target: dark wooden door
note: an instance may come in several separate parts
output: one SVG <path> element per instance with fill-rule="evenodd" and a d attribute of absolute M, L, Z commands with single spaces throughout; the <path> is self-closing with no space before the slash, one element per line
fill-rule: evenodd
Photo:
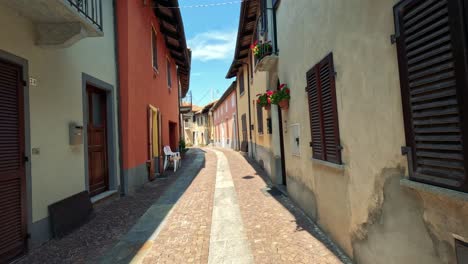
<path fill-rule="evenodd" d="M 177 147 L 178 149 L 177 138 L 177 123 L 173 122 L 169 122 L 169 134 L 170 146 L 172 151 L 176 151 Z"/>
<path fill-rule="evenodd" d="M 246 114 L 244 114 L 241 116 L 242 134 L 241 151 L 246 152 L 248 152 L 248 148 L 247 131 L 247 125 Z"/>
<path fill-rule="evenodd" d="M 24 131 L 24 104 L 22 72 L 22 67 L 0 60 L 0 263 L 6 262 L 11 259 L 23 253 L 26 249 L 26 207 L 25 154 Z"/>
<path fill-rule="evenodd" d="M 87 130 L 88 134 L 88 167 L 89 187 L 90 195 L 94 196 L 108 190 L 108 168 L 107 145 L 107 114 L 106 93 L 92 86 L 87 86 L 88 106 L 88 126 Z"/>

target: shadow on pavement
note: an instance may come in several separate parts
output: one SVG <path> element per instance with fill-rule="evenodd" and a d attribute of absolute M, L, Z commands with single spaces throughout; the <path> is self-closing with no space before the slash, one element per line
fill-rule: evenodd
<path fill-rule="evenodd" d="M 123 253 L 115 254 L 115 247 L 124 239 L 129 239 L 128 232 L 132 232 L 141 220 L 156 204 L 165 205 L 169 210 L 183 194 L 200 170 L 205 167 L 205 151 L 193 147 L 185 156 L 181 167 L 177 172 L 167 171 L 167 178 L 158 178 L 154 181 L 146 183 L 133 194 L 123 197 L 107 200 L 99 203 L 95 206 L 96 216 L 86 224 L 61 239 L 53 239 L 39 247 L 31 250 L 28 254 L 14 262 L 16 263 L 97 263 L 104 261 L 103 256 L 115 259 Z M 143 244 L 148 240 L 158 227 L 161 222 L 170 210 L 159 211 L 157 218 L 161 221 L 148 225 L 148 229 L 138 230 L 138 236 L 133 236 L 132 250 L 126 251 L 125 258 L 111 263 L 127 263 L 137 254 Z"/>
<path fill-rule="evenodd" d="M 308 217 L 302 209 L 289 198 L 287 193 L 286 188 L 278 188 L 272 183 L 265 170 L 257 163 L 249 157 L 245 155 L 242 155 L 245 160 L 249 163 L 256 172 L 254 176 L 248 175 L 241 178 L 250 178 L 259 177 L 264 181 L 267 187 L 261 190 L 264 194 L 272 197 L 292 214 L 296 220 L 294 220 L 296 227 L 296 232 L 305 231 L 307 232 L 321 242 L 344 263 L 349 264 L 353 263 L 351 259 L 347 255 L 338 245 L 334 243 L 326 233 L 309 217 Z"/>
<path fill-rule="evenodd" d="M 183 165 L 176 173 L 178 177 L 166 190 L 158 200 L 153 203 L 126 235 L 124 235 L 116 245 L 105 253 L 103 257 L 100 259 L 99 263 L 129 263 L 133 261 L 141 262 L 152 246 L 157 236 L 162 228 L 167 217 L 177 202 L 182 196 L 199 173 L 200 170 L 205 167 L 205 151 L 195 148 L 191 148 L 187 153 Z"/>

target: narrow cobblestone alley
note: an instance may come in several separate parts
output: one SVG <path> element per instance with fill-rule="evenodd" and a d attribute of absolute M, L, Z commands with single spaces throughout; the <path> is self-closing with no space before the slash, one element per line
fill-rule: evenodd
<path fill-rule="evenodd" d="M 208 263 L 351 263 L 347 257 L 285 196 L 279 193 L 269 193 L 266 179 L 262 169 L 252 164 L 238 152 L 213 148 L 191 149 L 184 163 L 182 169 L 162 186 L 142 189 L 133 197 L 130 204 L 127 197 L 110 203 L 97 212 L 97 217 L 82 228 L 60 240 L 54 240 L 31 253 L 20 263 Z M 112 209 L 120 211 L 132 209 L 128 206 L 133 205 L 143 198 L 147 213 L 132 211 L 141 216 L 138 220 L 121 219 L 135 224 L 132 228 L 127 225 L 116 229 L 111 228 L 119 219 L 105 222 L 102 217 L 111 214 Z M 102 237 L 93 242 L 84 235 L 90 233 Z M 152 197 L 148 195 L 151 190 L 158 191 L 159 195 Z M 106 230 L 112 230 L 112 236 L 106 235 Z M 147 203 L 152 198 L 152 204 Z"/>
<path fill-rule="evenodd" d="M 267 184 L 261 169 L 251 164 L 239 153 L 227 150 L 205 148 L 205 163 L 204 167 L 185 191 L 165 220 L 151 237 L 151 241 L 144 244 L 133 259 L 132 263 L 291 263 L 335 263 L 350 262 L 306 216 L 292 204 L 288 198 L 282 195 L 271 195 L 265 191 Z M 107 262 L 126 262 L 112 254 Z"/>

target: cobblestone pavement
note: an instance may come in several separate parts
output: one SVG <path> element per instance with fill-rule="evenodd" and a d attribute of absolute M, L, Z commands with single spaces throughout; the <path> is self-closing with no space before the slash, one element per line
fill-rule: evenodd
<path fill-rule="evenodd" d="M 232 151 L 222 150 L 229 161 L 232 175 L 238 196 L 239 203 L 245 230 L 249 239 L 251 250 L 254 256 L 255 263 L 319 263 L 323 264 L 342 263 L 335 255 L 321 240 L 329 243 L 328 238 L 304 215 L 302 211 L 295 207 L 288 198 L 282 195 L 269 195 L 267 191 L 262 191 L 266 186 L 265 176 L 263 171 L 257 167 L 253 167 L 245 158 L 238 153 Z M 351 262 L 345 258 L 344 262 Z"/>
<path fill-rule="evenodd" d="M 168 179 L 147 184 L 134 195 L 101 205 L 97 211 L 97 216 L 80 229 L 60 240 L 54 240 L 31 252 L 19 263 L 197 263 L 203 264 L 210 263 L 258 263 L 317 263 L 321 264 L 342 263 L 351 263 L 346 257 L 288 198 L 282 195 L 269 195 L 264 189 L 268 186 L 263 170 L 249 163 L 247 159 L 237 152 L 226 150 L 206 148 L 202 150 L 194 149 L 187 156 L 176 176 Z M 113 262 L 111 257 L 125 251 L 121 246 L 133 241 L 140 241 L 143 237 L 143 243 L 138 242 L 128 257 Z M 233 258 L 233 252 L 247 252 L 248 257 Z M 197 161 L 202 166 L 200 171 L 193 169 Z M 204 160 L 199 158 L 200 153 L 205 156 Z M 237 219 L 233 222 L 230 216 Z M 242 246 L 243 250 L 235 249 Z M 163 209 L 161 214 L 158 208 Z"/>
<path fill-rule="evenodd" d="M 226 169 L 230 169 L 237 199 L 234 203 L 239 204 L 243 226 L 242 231 L 247 235 L 249 251 L 253 255 L 254 263 L 321 263 L 326 264 L 343 263 L 334 253 L 334 248 L 326 236 L 285 196 L 271 196 L 262 191 L 267 185 L 262 170 L 252 165 L 240 154 L 234 151 L 206 148 L 206 164 L 204 168 L 185 192 L 166 221 L 143 263 L 208 263 L 208 259 L 213 259 L 211 255 L 220 253 L 210 252 L 210 231 L 211 225 L 217 225 L 214 221 L 218 221 L 213 214 L 213 200 L 220 202 L 214 196 L 217 173 L 225 171 L 223 167 L 216 168 L 217 158 L 214 153 L 224 155 L 227 159 Z M 238 261 L 234 261 L 230 258 L 226 261 L 218 263 L 250 263 L 239 256 Z M 225 246 L 226 256 L 231 257 L 232 248 Z M 349 262 L 343 254 L 345 264 Z M 224 197 L 220 199 L 233 199 Z M 340 251 L 336 248 L 338 256 Z"/>
<path fill-rule="evenodd" d="M 217 164 L 215 154 L 209 150 L 205 157 L 205 165 L 181 198 L 180 198 L 154 243 L 150 251 L 144 259 L 142 263 L 208 263 L 208 259 L 213 201 L 216 167 Z"/>
<path fill-rule="evenodd" d="M 126 234 L 151 205 L 162 195 L 184 170 L 183 167 L 174 174 L 170 169 L 164 175 L 168 179 L 160 179 L 146 184 L 135 193 L 131 195 L 115 200 L 105 201 L 95 207 L 96 215 L 92 220 L 77 230 L 61 239 L 54 239 L 39 247 L 30 251 L 27 255 L 20 259 L 15 263 L 27 264 L 32 263 L 44 263 L 51 264 L 58 263 L 62 264 L 71 263 L 96 263 L 101 256 L 111 248 L 114 244 L 118 242 L 122 235 Z M 185 167 L 188 165 L 199 150 L 194 150 L 187 153 L 183 163 Z"/>

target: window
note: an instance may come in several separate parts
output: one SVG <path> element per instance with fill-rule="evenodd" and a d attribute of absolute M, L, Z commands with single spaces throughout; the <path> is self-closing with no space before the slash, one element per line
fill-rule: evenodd
<path fill-rule="evenodd" d="M 461 5 L 462 1 L 436 1 L 406 0 L 398 3 L 394 9 L 397 46 L 403 110 L 405 123 L 406 139 L 410 179 L 460 191 L 468 192 L 468 183 L 466 179 L 467 166 L 468 144 L 462 144 L 467 141 L 468 123 L 464 118 L 468 113 L 466 100 L 468 100 L 467 65 L 466 30 L 466 7 Z"/>
<path fill-rule="evenodd" d="M 153 69 L 158 70 L 158 62 L 157 45 L 157 37 L 155 29 L 152 26 L 152 63 Z"/>
<path fill-rule="evenodd" d="M 339 138 L 339 132 L 335 84 L 335 78 L 333 60 L 333 56 L 331 52 L 329 55 L 307 72 L 307 87 L 306 89 L 308 96 L 311 136 L 312 140 L 311 145 L 313 152 L 313 158 L 322 160 L 338 164 L 342 164 L 341 155 L 341 148 Z"/>
<path fill-rule="evenodd" d="M 234 107 L 235 107 L 235 98 L 232 94 L 231 96 L 231 106 Z"/>
<path fill-rule="evenodd" d="M 167 59 L 167 84 L 170 89 L 172 85 L 171 68 L 171 64 L 169 59 Z"/>
<path fill-rule="evenodd" d="M 227 114 L 228 110 L 228 104 L 226 101 L 225 106 L 225 111 Z"/>
<path fill-rule="evenodd" d="M 260 104 L 256 104 L 257 112 L 257 126 L 258 134 L 263 134 L 263 108 Z"/>
<path fill-rule="evenodd" d="M 242 72 L 239 77 L 239 89 L 240 95 L 243 95 L 244 93 L 244 75 Z"/>

